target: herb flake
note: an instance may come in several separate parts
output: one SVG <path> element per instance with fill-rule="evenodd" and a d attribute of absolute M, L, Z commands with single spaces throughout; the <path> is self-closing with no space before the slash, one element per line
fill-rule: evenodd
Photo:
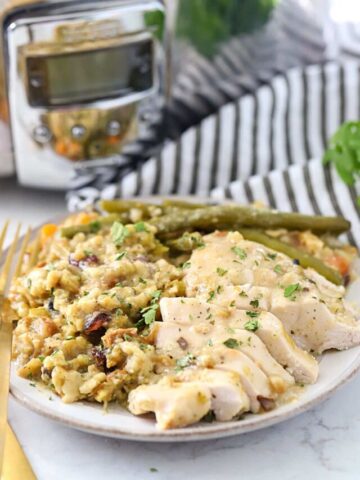
<path fill-rule="evenodd" d="M 287 286 L 284 290 L 284 296 L 285 298 L 289 298 L 293 300 L 295 297 L 296 291 L 297 293 L 300 289 L 300 284 L 298 283 L 294 284 L 291 284 Z"/>
<path fill-rule="evenodd" d="M 244 249 L 235 246 L 231 248 L 232 252 L 239 258 L 242 260 L 246 259 L 247 258 L 247 254 Z"/>
<path fill-rule="evenodd" d="M 253 332 L 257 331 L 260 325 L 259 324 L 258 320 L 252 319 L 254 320 L 249 320 L 244 326 L 245 330 Z"/>
<path fill-rule="evenodd" d="M 118 246 L 122 245 L 127 236 L 129 236 L 129 230 L 122 223 L 118 222 L 114 222 L 111 229 L 111 237 L 116 246 Z"/>
<path fill-rule="evenodd" d="M 239 347 L 239 342 L 235 339 L 233 338 L 229 338 L 222 343 L 228 348 L 235 349 Z"/>

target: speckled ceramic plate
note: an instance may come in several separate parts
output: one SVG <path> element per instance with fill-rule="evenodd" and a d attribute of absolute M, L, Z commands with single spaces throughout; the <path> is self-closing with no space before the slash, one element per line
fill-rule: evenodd
<path fill-rule="evenodd" d="M 153 442 L 172 442 L 206 440 L 236 435 L 270 426 L 288 419 L 305 411 L 329 397 L 342 385 L 353 377 L 360 368 L 360 346 L 346 351 L 330 351 L 323 355 L 320 361 L 320 374 L 317 383 L 303 388 L 297 399 L 270 412 L 255 415 L 249 414 L 239 421 L 206 423 L 201 423 L 185 428 L 166 431 L 159 431 L 152 416 L 137 417 L 132 415 L 123 408 L 116 406 L 110 406 L 106 412 L 101 406 L 85 402 L 80 402 L 73 404 L 65 404 L 55 395 L 43 387 L 35 386 L 30 382 L 17 376 L 15 372 L 15 366 L 12 364 L 11 385 L 11 393 L 22 404 L 35 412 L 73 428 L 105 436 L 131 440 Z M 360 298 L 360 279 L 350 287 L 348 295 L 351 300 L 356 301 Z"/>

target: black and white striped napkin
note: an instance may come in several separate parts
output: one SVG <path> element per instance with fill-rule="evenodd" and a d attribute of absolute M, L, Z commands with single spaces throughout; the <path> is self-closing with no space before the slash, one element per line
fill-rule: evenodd
<path fill-rule="evenodd" d="M 321 159 L 327 140 L 343 121 L 360 119 L 360 64 L 350 61 L 341 65 L 334 63 L 312 66 L 302 69 L 296 68 L 276 77 L 267 85 L 262 86 L 258 90 L 224 106 L 216 113 L 203 120 L 198 126 L 190 128 L 175 142 L 168 143 L 159 154 L 125 176 L 118 182 L 109 184 L 100 191 L 91 187 L 69 197 L 69 208 L 73 210 L 99 198 L 127 197 L 137 195 L 170 194 L 211 196 L 215 199 L 231 198 L 242 203 L 259 200 L 272 207 L 285 211 L 299 211 L 318 214 L 343 215 L 352 221 L 353 229 L 349 236 L 349 240 L 360 247 L 360 213 L 357 207 L 357 197 L 360 193 L 360 186 L 350 187 L 343 184 L 333 169 L 323 166 Z"/>

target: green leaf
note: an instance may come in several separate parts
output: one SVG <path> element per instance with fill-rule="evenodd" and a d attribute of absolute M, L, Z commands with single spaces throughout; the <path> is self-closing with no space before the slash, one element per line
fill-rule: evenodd
<path fill-rule="evenodd" d="M 328 142 L 328 147 L 323 157 L 323 162 L 326 166 L 331 163 L 333 164 L 339 176 L 346 185 L 353 185 L 360 174 L 360 122 L 352 122 L 343 123 Z"/>
<path fill-rule="evenodd" d="M 182 369 L 194 364 L 196 357 L 192 354 L 190 353 L 185 356 L 181 358 L 176 361 L 177 369 Z"/>
<path fill-rule="evenodd" d="M 296 292 L 300 290 L 300 284 L 298 283 L 294 284 L 291 284 L 284 289 L 284 297 L 289 298 L 293 297 Z"/>
<path fill-rule="evenodd" d="M 122 223 L 118 222 L 114 222 L 111 229 L 111 236 L 114 243 L 118 246 L 122 245 L 126 237 L 129 236 L 129 231 Z"/>
<path fill-rule="evenodd" d="M 214 422 L 216 419 L 216 418 L 215 414 L 213 410 L 209 410 L 207 414 L 203 417 L 202 418 L 201 420 L 205 422 L 210 423 Z"/>
<path fill-rule="evenodd" d="M 151 301 L 158 301 L 160 297 L 162 292 L 160 291 L 162 290 L 157 290 L 153 292 L 152 294 L 153 300 Z"/>
<path fill-rule="evenodd" d="M 181 264 L 180 268 L 183 270 L 187 269 L 191 267 L 191 265 L 190 261 L 186 261 L 188 262 L 183 262 L 185 263 Z"/>
<path fill-rule="evenodd" d="M 89 226 L 91 233 L 97 233 L 101 228 L 101 223 L 98 221 L 94 221 L 90 223 Z"/>
<path fill-rule="evenodd" d="M 246 251 L 239 247 L 232 247 L 231 249 L 235 255 L 236 255 L 242 260 L 246 259 L 247 256 Z"/>
<path fill-rule="evenodd" d="M 117 261 L 122 259 L 123 258 L 128 254 L 126 253 L 128 252 L 125 251 L 121 252 L 121 253 L 117 255 L 116 259 Z"/>
<path fill-rule="evenodd" d="M 217 274 L 220 276 L 224 276 L 227 272 L 228 271 L 220 267 L 219 266 L 216 270 Z"/>
<path fill-rule="evenodd" d="M 251 318 L 255 318 L 259 316 L 259 312 L 250 311 L 246 311 L 246 315 L 250 317 Z"/>
<path fill-rule="evenodd" d="M 274 268 L 274 272 L 278 273 L 279 274 L 283 273 L 282 267 L 280 265 L 276 265 Z"/>
<path fill-rule="evenodd" d="M 250 305 L 254 307 L 254 308 L 258 308 L 259 306 L 259 300 L 257 299 L 253 299 L 255 300 L 250 301 Z"/>
<path fill-rule="evenodd" d="M 244 326 L 244 327 L 246 330 L 254 332 L 257 331 L 260 325 L 258 320 L 249 320 Z"/>
<path fill-rule="evenodd" d="M 143 318 L 146 325 L 150 325 L 154 322 L 156 317 L 156 314 L 157 306 L 156 309 L 154 308 L 149 309 L 148 311 L 143 314 Z"/>
<path fill-rule="evenodd" d="M 135 223 L 134 227 L 135 227 L 136 232 L 148 232 L 148 230 L 144 222 L 139 222 Z"/>
<path fill-rule="evenodd" d="M 227 340 L 222 343 L 227 347 L 232 349 L 236 349 L 239 345 L 239 343 L 236 339 L 232 338 L 228 338 Z"/>

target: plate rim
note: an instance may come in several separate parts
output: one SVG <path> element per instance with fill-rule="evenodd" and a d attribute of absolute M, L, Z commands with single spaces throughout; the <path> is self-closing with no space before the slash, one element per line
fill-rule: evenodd
<path fill-rule="evenodd" d="M 360 349 L 339 379 L 334 378 L 323 392 L 308 400 L 299 404 L 293 403 L 287 404 L 285 411 L 280 409 L 274 410 L 272 416 L 268 417 L 264 414 L 255 415 L 245 424 L 240 421 L 234 422 L 214 422 L 210 431 L 189 426 L 184 428 L 163 431 L 157 430 L 148 433 L 132 432 L 119 426 L 97 426 L 87 423 L 83 420 L 64 417 L 61 412 L 58 413 L 51 409 L 44 408 L 38 403 L 34 404 L 32 398 L 15 385 L 13 378 L 16 374 L 14 361 L 11 362 L 10 393 L 13 398 L 26 408 L 46 418 L 71 428 L 101 436 L 133 441 L 150 442 L 169 442 L 200 441 L 218 439 L 242 434 L 266 428 L 290 419 L 305 412 L 329 398 L 339 389 L 351 380 L 360 370 Z M 208 197 L 172 195 L 159 195 L 157 196 L 129 197 L 128 199 L 135 199 L 144 201 L 159 200 L 166 198 L 176 198 L 184 200 L 192 200 L 215 201 Z M 34 236 L 44 224 L 49 223 L 59 222 L 72 213 L 64 215 L 59 215 L 44 222 L 32 230 Z M 226 200 L 218 200 L 219 203 L 226 203 Z M 19 377 L 15 377 L 22 381 L 27 382 Z"/>

